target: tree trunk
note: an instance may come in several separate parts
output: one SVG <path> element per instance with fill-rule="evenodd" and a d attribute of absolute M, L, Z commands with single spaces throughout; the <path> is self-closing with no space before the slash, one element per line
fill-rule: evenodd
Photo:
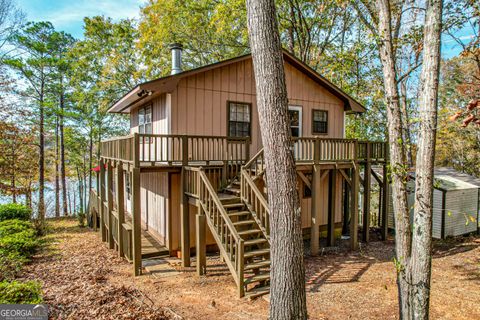
<path fill-rule="evenodd" d="M 289 122 L 287 93 L 286 89 L 284 67 L 274 1 L 270 0 L 261 1 L 247 0 L 247 19 L 256 85 L 256 95 L 266 166 L 266 175 L 269 190 L 268 197 L 271 215 L 270 219 L 271 241 L 271 283 L 270 318 L 278 320 L 287 319 L 307 319 L 303 253 L 303 242 L 301 226 L 299 200 L 296 188 L 296 176 L 294 159 L 290 148 L 292 144 Z"/>
<path fill-rule="evenodd" d="M 38 212 L 38 223 L 40 227 L 43 227 L 45 216 L 44 186 L 45 178 L 44 176 L 45 172 L 45 148 L 44 125 L 44 83 L 42 82 L 40 91 L 39 108 L 39 189 Z"/>
<path fill-rule="evenodd" d="M 88 168 L 89 184 L 88 183 L 89 192 L 92 188 L 92 177 L 93 159 L 93 142 L 94 144 L 93 137 L 93 128 L 90 129 L 89 140 L 89 168 Z"/>
<path fill-rule="evenodd" d="M 408 268 L 410 255 L 411 241 L 410 218 L 407 199 L 406 180 L 408 172 L 405 165 L 406 161 L 403 139 L 403 127 L 400 109 L 395 66 L 395 55 L 392 41 L 391 18 L 390 5 L 389 0 L 377 0 L 379 44 L 379 50 L 384 78 L 384 82 L 387 112 L 387 122 L 389 141 L 390 161 L 392 185 L 393 208 L 395 220 L 396 261 L 397 273 L 397 282 L 399 293 L 399 304 L 400 314 L 403 319 L 411 319 L 411 312 L 409 298 L 410 292 L 409 283 L 411 283 L 410 274 Z"/>
<path fill-rule="evenodd" d="M 412 300 L 413 315 L 415 319 L 429 319 L 429 307 L 432 249 L 432 225 L 434 164 L 437 118 L 437 110 L 440 55 L 440 43 L 443 5 L 442 0 L 428 0 L 425 18 L 423 63 L 420 80 L 419 113 L 419 124 L 418 147 L 416 163 L 414 219 L 413 225 L 414 229 L 412 243 L 412 252 L 411 265 L 413 293 Z"/>
<path fill-rule="evenodd" d="M 83 184 L 80 169 L 77 165 L 77 173 L 78 185 L 79 203 L 80 207 L 79 208 L 79 213 L 83 213 Z"/>
<path fill-rule="evenodd" d="M 16 195 L 17 195 L 16 184 L 16 171 L 17 159 L 15 147 L 12 143 L 12 169 L 11 180 L 12 198 L 12 202 L 15 203 L 17 202 Z"/>
<path fill-rule="evenodd" d="M 411 141 L 410 120 L 409 122 L 410 117 L 408 111 L 407 89 L 406 84 L 406 80 L 402 80 L 400 84 L 400 102 L 402 118 L 404 139 L 406 148 L 406 160 L 409 167 L 413 167 L 413 159 Z"/>
<path fill-rule="evenodd" d="M 65 105 L 64 101 L 63 80 L 63 75 L 60 80 L 61 80 L 61 84 L 60 105 L 61 112 L 60 113 L 60 124 L 59 128 L 60 134 L 60 161 L 62 188 L 62 207 L 64 216 L 68 216 L 67 197 L 66 175 L 65 158 L 64 130 L 64 113 Z"/>
<path fill-rule="evenodd" d="M 59 127 L 59 121 L 58 114 L 56 118 L 55 131 L 55 217 L 59 217 L 60 215 L 60 193 L 59 174 L 59 139 L 58 135 Z"/>

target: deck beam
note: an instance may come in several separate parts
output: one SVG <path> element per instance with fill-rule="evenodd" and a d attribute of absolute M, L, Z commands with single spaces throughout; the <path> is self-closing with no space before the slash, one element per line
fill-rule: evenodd
<path fill-rule="evenodd" d="M 116 199 L 118 219 L 118 224 L 117 222 L 118 230 L 117 234 L 118 236 L 117 243 L 118 241 L 118 255 L 123 258 L 124 254 L 124 245 L 123 238 L 123 224 L 125 221 L 125 217 L 124 194 L 125 190 L 124 181 L 124 175 L 123 166 L 117 162 L 116 169 L 117 176 L 116 183 Z"/>
<path fill-rule="evenodd" d="M 198 213 L 196 216 L 196 259 L 197 261 L 196 266 L 197 276 L 206 275 L 206 217 L 200 204 L 198 207 Z"/>
<path fill-rule="evenodd" d="M 189 209 L 188 197 L 185 193 L 187 189 L 186 187 L 187 181 L 186 177 L 185 168 L 188 164 L 188 142 L 185 137 L 182 141 L 182 153 L 183 165 L 181 173 L 180 193 L 180 197 L 181 227 L 181 253 L 182 267 L 190 267 L 191 263 L 190 258 L 190 232 Z"/>
<path fill-rule="evenodd" d="M 383 164 L 383 179 L 382 194 L 382 198 L 381 205 L 382 203 L 381 211 L 382 209 L 381 220 L 381 230 L 382 240 L 386 240 L 388 235 L 388 231 L 389 199 L 389 187 L 390 187 L 388 179 L 388 174 L 387 170 L 388 170 L 387 164 Z"/>
<path fill-rule="evenodd" d="M 335 242 L 335 218 L 336 200 L 337 174 L 337 170 L 331 170 L 329 176 L 329 189 L 328 212 L 327 236 L 327 246 L 334 246 Z"/>
<path fill-rule="evenodd" d="M 319 211 L 321 203 L 320 193 L 321 187 L 321 173 L 320 166 L 313 166 L 312 179 L 312 184 L 311 217 L 311 255 L 315 256 L 319 254 L 319 246 L 320 248 L 319 239 L 320 235 L 319 224 L 320 220 Z"/>
<path fill-rule="evenodd" d="M 103 242 L 107 241 L 106 234 L 104 217 L 105 215 L 104 213 L 105 209 L 104 202 L 106 201 L 105 192 L 105 163 L 103 159 L 100 159 L 100 179 L 99 183 L 100 193 L 100 202 L 99 206 L 100 222 L 100 229 L 101 237 Z"/>
<path fill-rule="evenodd" d="M 352 184 L 351 191 L 350 224 L 350 245 L 352 250 L 356 250 L 358 247 L 358 206 L 359 172 L 359 167 L 358 162 L 352 170 Z"/>
<path fill-rule="evenodd" d="M 113 204 L 113 192 L 112 194 L 113 188 L 112 189 L 113 183 L 113 170 L 112 166 L 111 161 L 107 161 L 107 187 L 106 191 L 107 201 L 107 212 L 108 234 L 108 244 L 110 249 L 114 249 L 113 229 L 112 231 L 113 225 L 113 221 L 112 223 L 113 217 L 112 218 Z"/>
<path fill-rule="evenodd" d="M 141 274 L 141 214 L 140 191 L 140 170 L 137 166 L 132 169 L 131 188 L 132 192 L 131 199 L 132 225 L 132 237 L 133 259 L 133 267 L 134 275 L 137 276 Z"/>
<path fill-rule="evenodd" d="M 367 160 L 364 166 L 363 197 L 364 195 L 363 208 L 363 230 L 362 234 L 363 240 L 368 243 L 369 241 L 370 219 L 370 210 L 371 188 L 371 174 L 370 149 L 371 145 L 367 143 L 366 149 L 367 147 Z"/>

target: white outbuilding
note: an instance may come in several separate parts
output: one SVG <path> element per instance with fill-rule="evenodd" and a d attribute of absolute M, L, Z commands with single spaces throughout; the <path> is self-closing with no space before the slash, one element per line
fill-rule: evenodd
<path fill-rule="evenodd" d="M 474 177 L 470 175 L 459 172 L 451 168 L 440 167 L 435 169 L 434 176 L 435 181 L 434 185 L 433 206 L 433 238 L 442 239 L 449 236 L 457 236 L 471 233 L 479 231 L 480 195 L 480 179 Z M 414 186 L 415 182 L 414 174 L 411 174 L 412 179 L 407 184 L 409 192 L 408 199 L 411 215 L 413 216 L 414 195 L 415 193 Z M 394 228 L 393 209 L 393 204 L 391 195 L 390 193 L 388 224 L 390 228 Z"/>

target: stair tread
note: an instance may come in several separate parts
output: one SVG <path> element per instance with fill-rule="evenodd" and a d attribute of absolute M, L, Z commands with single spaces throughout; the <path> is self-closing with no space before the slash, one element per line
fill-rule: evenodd
<path fill-rule="evenodd" d="M 260 286 L 262 287 L 257 287 L 246 292 L 245 295 L 246 298 L 253 298 L 270 293 L 270 286 Z"/>
<path fill-rule="evenodd" d="M 235 226 L 239 226 L 248 225 L 256 222 L 254 221 L 256 220 L 241 220 L 243 221 L 234 222 L 233 225 Z"/>
<path fill-rule="evenodd" d="M 252 277 L 245 278 L 244 282 L 245 284 L 249 284 L 254 282 L 261 281 L 269 280 L 270 278 L 270 274 L 269 272 L 267 273 L 261 273 L 256 275 L 250 276 Z"/>
<path fill-rule="evenodd" d="M 241 216 L 250 214 L 250 212 L 248 211 L 236 211 L 238 212 L 227 213 L 230 217 L 235 216 Z"/>
<path fill-rule="evenodd" d="M 263 238 L 259 238 L 257 239 L 253 239 L 245 241 L 244 244 L 245 246 L 259 244 L 268 242 L 267 241 L 267 239 Z"/>
<path fill-rule="evenodd" d="M 260 268 L 269 267 L 271 262 L 270 260 L 260 260 L 262 261 L 253 262 L 255 263 L 250 263 L 245 265 L 245 270 L 257 269 Z"/>
<path fill-rule="evenodd" d="M 231 203 L 222 205 L 226 208 L 226 209 L 231 208 L 243 207 L 245 205 L 241 202 L 237 203 Z"/>
<path fill-rule="evenodd" d="M 249 258 L 257 256 L 265 255 L 270 253 L 270 248 L 266 248 L 268 249 L 260 249 L 247 252 L 244 253 L 244 258 Z"/>
<path fill-rule="evenodd" d="M 240 236 L 243 235 L 247 235 L 259 233 L 262 231 L 258 229 L 250 229 L 252 230 L 239 231 L 238 233 Z"/>

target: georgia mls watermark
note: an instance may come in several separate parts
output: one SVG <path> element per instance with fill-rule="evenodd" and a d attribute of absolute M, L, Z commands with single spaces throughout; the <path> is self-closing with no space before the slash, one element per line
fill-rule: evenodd
<path fill-rule="evenodd" d="M 36 304 L 38 305 L 30 304 L 0 304 L 0 320 L 48 320 L 48 306 L 45 304 Z"/>

